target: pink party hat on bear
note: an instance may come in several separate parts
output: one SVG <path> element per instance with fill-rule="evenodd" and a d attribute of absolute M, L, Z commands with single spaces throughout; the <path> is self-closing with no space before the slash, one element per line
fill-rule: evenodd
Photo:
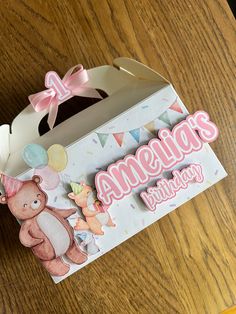
<path fill-rule="evenodd" d="M 8 198 L 14 196 L 21 188 L 23 184 L 23 181 L 21 181 L 15 178 L 8 176 L 4 174 L 1 174 L 1 181 L 4 187 L 6 195 Z"/>

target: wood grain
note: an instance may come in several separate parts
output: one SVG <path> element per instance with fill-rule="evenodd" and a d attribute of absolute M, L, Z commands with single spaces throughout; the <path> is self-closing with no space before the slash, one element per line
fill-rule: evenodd
<path fill-rule="evenodd" d="M 190 111 L 202 108 L 207 111 L 220 128 L 220 137 L 212 146 L 230 175 L 224 180 L 99 259 L 56 286 L 31 253 L 20 245 L 18 238 L 19 226 L 6 207 L 2 207 L 0 213 L 0 313 L 143 313 L 180 314 L 218 313 L 236 303 L 236 174 L 235 155 L 236 151 L 235 132 L 235 102 L 236 98 L 235 81 L 236 32 L 234 18 L 225 0 L 157 0 L 101 0 L 85 1 L 63 0 L 51 1 L 2 0 L 0 10 L 0 56 L 0 94 L 1 108 L 0 123 L 9 123 L 28 104 L 27 95 L 43 89 L 44 75 L 49 70 L 55 70 L 61 74 L 76 63 L 81 63 L 87 68 L 111 63 L 114 58 L 121 56 L 132 57 L 152 67 L 172 82 Z"/>

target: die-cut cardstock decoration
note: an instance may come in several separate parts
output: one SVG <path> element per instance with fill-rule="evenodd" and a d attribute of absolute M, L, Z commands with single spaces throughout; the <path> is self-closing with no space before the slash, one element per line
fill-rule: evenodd
<path fill-rule="evenodd" d="M 204 179 L 202 168 L 199 164 L 192 164 L 191 165 L 181 170 L 174 170 L 172 173 L 173 177 L 170 179 L 162 178 L 156 182 L 156 186 L 152 187 L 148 187 L 147 192 L 142 192 L 140 195 L 142 199 L 146 205 L 149 210 L 154 211 L 156 210 L 158 205 L 162 203 L 175 197 L 177 192 L 181 189 L 187 189 L 190 184 L 198 183 L 202 183 Z"/>
<path fill-rule="evenodd" d="M 33 176 L 32 180 L 22 181 L 7 176 L 2 173 L 1 180 L 5 190 L 5 195 L 0 197 L 0 203 L 7 203 L 10 210 L 15 217 L 21 221 L 21 226 L 19 236 L 21 243 L 25 246 L 32 249 L 33 253 L 37 257 L 52 276 L 62 276 L 68 273 L 70 269 L 70 265 L 65 262 L 62 258 L 64 255 L 75 264 L 83 264 L 87 259 L 87 255 L 80 250 L 79 246 L 75 243 L 72 229 L 66 219 L 76 212 L 76 208 L 64 209 L 53 208 L 47 205 L 47 194 L 40 188 L 41 178 L 38 176 Z"/>
<path fill-rule="evenodd" d="M 105 233 L 102 229 L 103 226 L 115 227 L 115 224 L 113 223 L 108 211 L 108 207 L 101 204 L 101 202 L 95 198 L 92 188 L 84 183 L 80 183 L 80 184 L 72 182 L 71 184 L 72 192 L 68 194 L 69 198 L 75 201 L 76 205 L 80 207 L 85 218 L 85 221 L 80 218 L 78 220 L 75 227 L 75 230 L 89 230 L 96 235 L 102 235 Z"/>
<path fill-rule="evenodd" d="M 159 130 L 158 135 L 159 138 L 153 139 L 146 145 L 139 147 L 135 155 L 128 155 L 122 160 L 120 160 L 113 164 L 109 165 L 107 171 L 99 171 L 95 177 L 95 182 L 98 198 L 104 205 L 108 206 L 112 205 L 113 200 L 120 200 L 132 193 L 132 190 L 149 182 L 151 178 L 159 176 L 165 170 L 169 170 L 182 161 L 188 155 L 202 149 L 204 143 L 208 143 L 214 141 L 218 135 L 218 130 L 215 124 L 211 122 L 207 113 L 202 111 L 199 111 L 194 114 L 189 116 L 183 121 L 174 126 L 172 131 L 165 128 Z M 198 166 L 193 165 L 192 169 L 197 171 Z M 182 176 L 177 170 L 174 174 Z M 141 194 L 144 199 L 145 194 Z"/>
<path fill-rule="evenodd" d="M 92 232 L 88 230 L 75 230 L 74 233 L 80 247 L 86 251 L 88 255 L 93 255 L 99 252 L 100 250 L 97 244 L 96 245 L 96 241 Z"/>

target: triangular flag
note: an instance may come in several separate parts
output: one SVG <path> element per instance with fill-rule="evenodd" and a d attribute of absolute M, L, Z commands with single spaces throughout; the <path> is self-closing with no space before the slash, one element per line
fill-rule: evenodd
<path fill-rule="evenodd" d="M 171 126 L 171 123 L 169 118 L 168 115 L 167 111 L 165 112 L 158 117 L 158 119 L 162 121 L 170 126 Z"/>
<path fill-rule="evenodd" d="M 145 125 L 144 126 L 145 130 L 146 129 L 151 133 L 156 136 L 157 134 L 157 130 L 155 128 L 155 122 L 154 120 L 150 122 Z"/>
<path fill-rule="evenodd" d="M 169 109 L 180 113 L 184 113 L 183 112 L 180 106 L 177 101 L 177 98 L 176 100 L 169 108 Z"/>
<path fill-rule="evenodd" d="M 139 143 L 140 135 L 140 128 L 136 128 L 138 129 L 134 129 L 130 131 L 129 132 L 136 141 L 138 143 Z"/>
<path fill-rule="evenodd" d="M 113 133 L 113 135 L 119 146 L 122 146 L 123 139 L 124 135 L 124 132 L 120 132 L 122 133 Z"/>
<path fill-rule="evenodd" d="M 108 138 L 109 134 L 105 133 L 97 133 L 97 135 L 99 139 L 101 146 L 104 147 Z"/>

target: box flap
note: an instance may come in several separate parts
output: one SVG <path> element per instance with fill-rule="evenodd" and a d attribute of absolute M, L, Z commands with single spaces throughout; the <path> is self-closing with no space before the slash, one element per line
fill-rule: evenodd
<path fill-rule="evenodd" d="M 171 83 L 167 80 L 157 72 L 148 67 L 141 63 L 133 59 L 121 57 L 122 58 L 117 58 L 113 61 L 113 65 L 121 70 L 125 71 L 135 76 L 136 78 L 145 80 L 154 81 L 161 84 L 169 84 Z"/>

